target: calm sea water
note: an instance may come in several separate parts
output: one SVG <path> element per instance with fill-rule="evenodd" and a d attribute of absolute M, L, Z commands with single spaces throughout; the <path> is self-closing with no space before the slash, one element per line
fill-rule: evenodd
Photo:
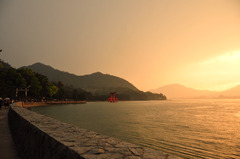
<path fill-rule="evenodd" d="M 98 132 L 98 133 L 124 140 L 133 143 L 172 154 L 186 158 L 240 158 L 240 100 L 175 100 L 171 101 L 138 101 L 111 103 L 103 102 L 89 102 L 85 104 L 53 105 L 49 106 L 35 107 L 33 109 L 34 111 L 77 126 Z"/>

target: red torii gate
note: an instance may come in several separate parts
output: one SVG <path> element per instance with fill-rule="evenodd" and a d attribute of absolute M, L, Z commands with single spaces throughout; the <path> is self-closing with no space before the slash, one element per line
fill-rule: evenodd
<path fill-rule="evenodd" d="M 118 98 L 115 97 L 116 93 L 117 92 L 112 92 L 114 93 L 110 93 L 110 97 L 108 98 L 108 102 L 114 102 L 112 103 L 117 102 L 118 102 Z"/>

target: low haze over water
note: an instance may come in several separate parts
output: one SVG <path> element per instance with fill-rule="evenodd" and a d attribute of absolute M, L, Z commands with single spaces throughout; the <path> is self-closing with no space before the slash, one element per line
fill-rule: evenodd
<path fill-rule="evenodd" d="M 98 133 L 124 140 L 132 143 L 162 151 L 186 158 L 240 158 L 240 100 L 236 99 L 227 100 L 186 100 L 164 101 L 134 101 L 113 103 L 101 102 L 89 102 L 86 104 L 55 105 L 39 107 L 33 107 L 34 111 L 77 126 L 98 132 Z"/>

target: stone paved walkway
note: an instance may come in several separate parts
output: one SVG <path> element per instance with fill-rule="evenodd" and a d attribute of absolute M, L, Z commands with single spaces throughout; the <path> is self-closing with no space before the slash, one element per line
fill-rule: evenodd
<path fill-rule="evenodd" d="M 2 107 L 0 110 L 0 159 L 19 159 L 18 155 L 17 157 L 17 152 L 13 141 L 10 132 L 8 124 L 8 110 L 10 109 Z"/>

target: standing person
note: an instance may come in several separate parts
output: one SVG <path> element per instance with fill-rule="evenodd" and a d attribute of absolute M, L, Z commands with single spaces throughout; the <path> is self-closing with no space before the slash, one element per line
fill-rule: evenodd
<path fill-rule="evenodd" d="M 4 101 L 5 108 L 8 107 L 9 107 L 10 103 L 10 99 L 9 98 L 5 98 Z"/>
<path fill-rule="evenodd" d="M 3 101 L 1 97 L 0 100 L 0 109 L 1 109 Z"/>
<path fill-rule="evenodd" d="M 7 106 L 9 109 L 10 104 L 10 100 L 11 99 L 7 100 Z"/>

